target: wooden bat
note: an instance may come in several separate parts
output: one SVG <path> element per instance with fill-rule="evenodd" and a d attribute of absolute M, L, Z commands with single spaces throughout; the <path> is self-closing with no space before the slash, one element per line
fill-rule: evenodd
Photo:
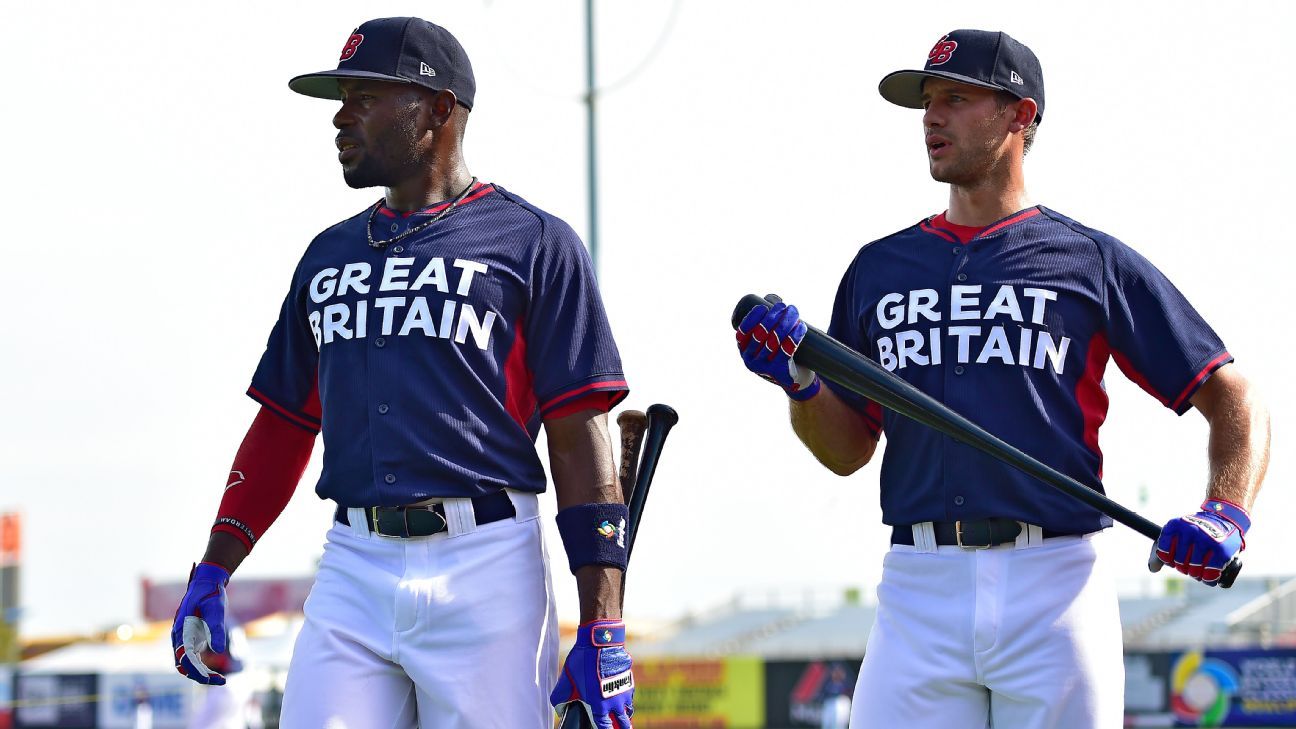
<path fill-rule="evenodd" d="M 1161 527 L 1102 494 L 1063 474 L 1000 439 L 875 362 L 807 324 L 807 333 L 793 357 L 795 362 L 844 387 L 881 405 L 997 459 L 1093 507 L 1102 513 L 1155 541 L 1159 538 Z M 733 313 L 731 322 L 735 330 L 753 306 L 767 306 L 775 302 L 750 294 L 741 299 Z M 1232 586 L 1242 566 L 1239 558 L 1235 557 L 1223 568 L 1218 585 L 1225 588 Z M 1153 553 L 1149 560 L 1149 568 L 1155 573 L 1163 563 Z"/>
<path fill-rule="evenodd" d="M 618 475 L 624 502 L 629 504 L 634 489 L 643 438 L 648 422 L 647 415 L 640 410 L 625 410 L 620 413 L 616 420 L 619 429 L 621 442 L 621 455 Z"/>
<path fill-rule="evenodd" d="M 621 430 L 622 456 L 619 472 L 623 493 L 629 488 L 626 500 L 629 512 L 627 520 L 627 559 L 632 553 L 647 497 L 667 435 L 678 422 L 678 414 L 672 407 L 662 404 L 654 404 L 648 408 L 647 414 L 632 410 L 622 412 L 616 421 Z M 561 729 L 595 729 L 590 716 L 580 702 L 567 704 L 560 723 Z M 641 459 L 636 463 L 641 444 L 643 448 Z M 622 580 L 622 600 L 624 601 L 624 574 Z"/>

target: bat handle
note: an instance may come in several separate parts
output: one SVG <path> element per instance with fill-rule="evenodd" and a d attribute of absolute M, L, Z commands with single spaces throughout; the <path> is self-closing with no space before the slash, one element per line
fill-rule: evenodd
<path fill-rule="evenodd" d="M 565 709 L 560 724 L 560 729 L 595 729 L 591 722 L 587 713 L 579 702 L 568 703 Z"/>
<path fill-rule="evenodd" d="M 1238 576 L 1242 568 L 1242 563 L 1239 557 L 1235 556 L 1222 568 L 1218 586 L 1225 589 L 1232 587 Z M 1154 573 L 1159 572 L 1165 563 L 1157 556 L 1155 546 L 1154 546 L 1148 560 L 1148 567 L 1150 571 Z"/>

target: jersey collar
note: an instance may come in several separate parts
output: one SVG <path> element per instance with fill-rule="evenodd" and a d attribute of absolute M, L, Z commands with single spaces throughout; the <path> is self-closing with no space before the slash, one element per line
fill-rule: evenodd
<path fill-rule="evenodd" d="M 451 204 L 450 200 L 442 201 L 420 210 L 408 212 L 399 211 L 388 208 L 385 204 L 385 199 L 379 202 L 377 213 L 389 218 L 409 218 L 413 216 L 421 216 L 434 215 L 443 211 Z M 478 182 L 464 199 L 459 203 L 459 207 L 487 196 L 495 189 L 493 184 Z"/>
<path fill-rule="evenodd" d="M 1003 230 L 1040 214 L 1039 206 L 1033 206 L 1012 214 L 984 228 L 954 224 L 946 220 L 946 211 L 919 222 L 920 228 L 926 232 L 937 235 L 953 243 L 966 244 L 976 240 L 986 238 Z"/>

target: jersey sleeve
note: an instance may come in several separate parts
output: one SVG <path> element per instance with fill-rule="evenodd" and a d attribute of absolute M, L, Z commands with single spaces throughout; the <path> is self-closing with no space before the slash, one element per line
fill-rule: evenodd
<path fill-rule="evenodd" d="M 312 433 L 319 433 L 321 426 L 321 408 L 318 393 L 318 371 L 319 351 L 314 332 L 308 319 L 305 287 L 299 285 L 295 273 L 292 286 L 282 305 L 278 321 L 273 328 L 247 394 L 275 414 Z"/>
<path fill-rule="evenodd" d="M 876 355 L 865 335 L 860 319 L 862 304 L 858 284 L 859 255 L 858 255 L 844 275 L 837 292 L 827 334 L 854 350 L 876 361 Z M 845 403 L 864 416 L 874 437 L 878 436 L 883 428 L 881 407 L 876 403 L 826 378 L 823 382 Z"/>
<path fill-rule="evenodd" d="M 1148 260 L 1119 241 L 1112 240 L 1105 263 L 1108 338 L 1114 360 L 1126 376 L 1177 414 L 1182 414 L 1191 408 L 1190 398 L 1215 370 L 1233 360 L 1222 341 L 1176 287 Z"/>
<path fill-rule="evenodd" d="M 603 395 L 609 409 L 628 395 L 628 386 L 588 253 L 576 234 L 569 226 L 554 218 L 547 218 L 534 268 L 527 315 L 523 328 L 526 341 L 526 361 L 533 378 L 533 388 L 541 417 L 550 417 L 552 413 L 575 400 Z"/>

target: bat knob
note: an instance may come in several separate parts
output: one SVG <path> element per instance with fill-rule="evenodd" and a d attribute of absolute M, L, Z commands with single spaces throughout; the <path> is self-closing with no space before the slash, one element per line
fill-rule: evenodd
<path fill-rule="evenodd" d="M 678 423 L 679 417 L 676 411 L 668 405 L 658 403 L 650 406 L 646 412 L 649 417 L 660 421 L 668 427 L 672 427 Z"/>
<path fill-rule="evenodd" d="M 1148 563 L 1148 568 L 1151 573 L 1158 573 L 1165 564 L 1157 555 L 1155 546 L 1154 546 L 1149 556 Z"/>
<path fill-rule="evenodd" d="M 1221 572 L 1221 576 L 1218 583 L 1221 588 L 1230 588 L 1234 583 L 1242 568 L 1242 563 L 1238 557 L 1233 557 L 1223 568 Z"/>

